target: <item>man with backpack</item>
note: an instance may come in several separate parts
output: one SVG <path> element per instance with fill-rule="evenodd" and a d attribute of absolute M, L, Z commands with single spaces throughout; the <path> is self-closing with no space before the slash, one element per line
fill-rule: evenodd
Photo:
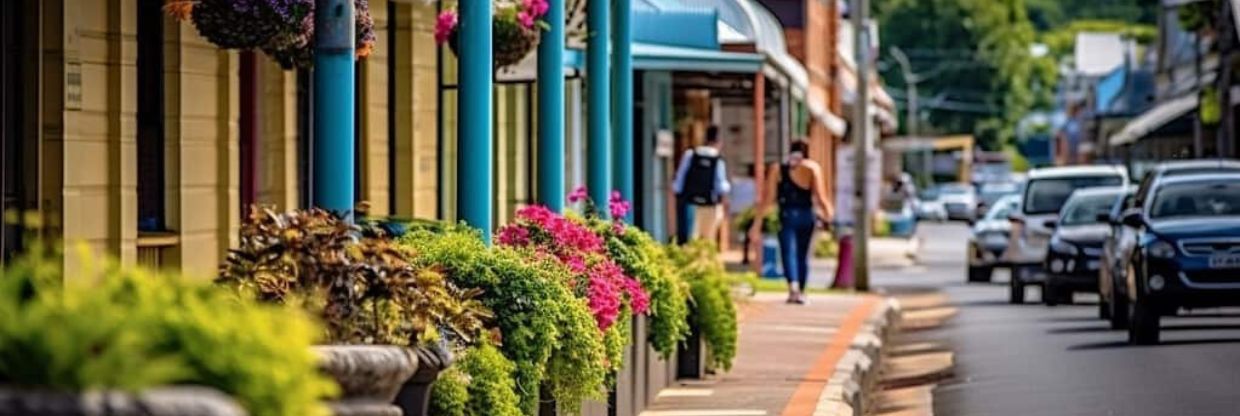
<path fill-rule="evenodd" d="M 686 242 L 692 239 L 702 238 L 714 240 L 717 236 L 718 228 L 724 216 L 721 204 L 724 195 L 728 194 L 731 188 L 721 150 L 721 143 L 716 126 L 710 126 L 707 130 L 704 144 L 685 152 L 676 171 L 673 188 L 683 212 L 678 230 L 678 241 Z"/>

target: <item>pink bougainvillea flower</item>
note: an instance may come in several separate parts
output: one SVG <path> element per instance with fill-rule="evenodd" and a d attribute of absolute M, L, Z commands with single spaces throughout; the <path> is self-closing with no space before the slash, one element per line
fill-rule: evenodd
<path fill-rule="evenodd" d="M 535 17 L 530 10 L 523 10 L 519 12 L 518 11 L 517 16 L 518 22 L 526 29 L 532 29 L 535 23 Z"/>
<path fill-rule="evenodd" d="M 439 14 L 436 21 L 434 37 L 437 44 L 443 44 L 448 40 L 458 23 L 458 16 L 456 11 L 452 10 L 445 10 Z"/>
<path fill-rule="evenodd" d="M 613 191 L 610 196 L 609 204 L 610 214 L 613 219 L 619 219 L 624 217 L 629 211 L 631 207 L 629 202 L 624 199 L 618 191 Z"/>
<path fill-rule="evenodd" d="M 588 198 L 588 194 L 587 189 L 583 186 L 579 186 L 570 193 L 567 197 L 568 202 L 572 203 L 576 203 L 584 200 Z"/>

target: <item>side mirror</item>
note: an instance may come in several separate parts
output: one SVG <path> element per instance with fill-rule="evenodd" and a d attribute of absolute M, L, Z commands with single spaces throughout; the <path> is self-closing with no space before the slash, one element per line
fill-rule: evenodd
<path fill-rule="evenodd" d="M 1058 222 L 1057 224 L 1057 220 L 1046 220 L 1043 224 L 1045 228 L 1049 229 L 1053 229 L 1057 228 Z"/>
<path fill-rule="evenodd" d="M 1123 212 L 1121 219 L 1121 223 L 1127 226 L 1137 228 L 1144 226 L 1144 219 L 1140 210 L 1135 209 L 1131 209 Z"/>

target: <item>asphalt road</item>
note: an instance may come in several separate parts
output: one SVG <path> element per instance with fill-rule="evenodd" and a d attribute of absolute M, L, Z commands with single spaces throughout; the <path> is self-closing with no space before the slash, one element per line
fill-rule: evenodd
<path fill-rule="evenodd" d="M 946 342 L 956 353 L 956 379 L 944 383 L 935 391 L 935 413 L 942 416 L 995 415 L 1149 415 L 1153 416 L 1240 415 L 1240 309 L 1200 311 L 1184 317 L 1165 318 L 1162 345 L 1137 347 L 1127 345 L 1125 332 L 1109 330 L 1105 322 L 1097 319 L 1096 296 L 1077 294 L 1075 306 L 1045 307 L 1040 304 L 1008 305 L 1005 273 L 997 273 L 994 285 L 965 284 L 964 244 L 968 229 L 962 224 L 923 224 L 920 233 L 925 238 L 919 267 L 901 271 L 881 270 L 874 273 L 874 285 L 902 291 L 913 287 L 943 290 L 959 309 L 959 314 L 944 328 L 907 336 Z M 1040 299 L 1037 289 L 1027 293 L 1029 303 Z"/>

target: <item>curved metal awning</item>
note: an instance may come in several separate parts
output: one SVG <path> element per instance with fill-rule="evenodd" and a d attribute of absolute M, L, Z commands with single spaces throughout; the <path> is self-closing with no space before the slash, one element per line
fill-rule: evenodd
<path fill-rule="evenodd" d="M 1198 97 L 1194 95 L 1187 95 L 1172 100 L 1166 101 L 1143 113 L 1132 120 L 1117 133 L 1109 138 L 1108 145 L 1117 146 L 1133 143 L 1164 125 L 1195 110 L 1198 105 Z"/>
<path fill-rule="evenodd" d="M 634 43 L 632 48 L 634 69 L 647 70 L 725 72 L 754 73 L 762 69 L 763 57 L 757 54 L 730 52 L 715 50 L 642 43 Z"/>

